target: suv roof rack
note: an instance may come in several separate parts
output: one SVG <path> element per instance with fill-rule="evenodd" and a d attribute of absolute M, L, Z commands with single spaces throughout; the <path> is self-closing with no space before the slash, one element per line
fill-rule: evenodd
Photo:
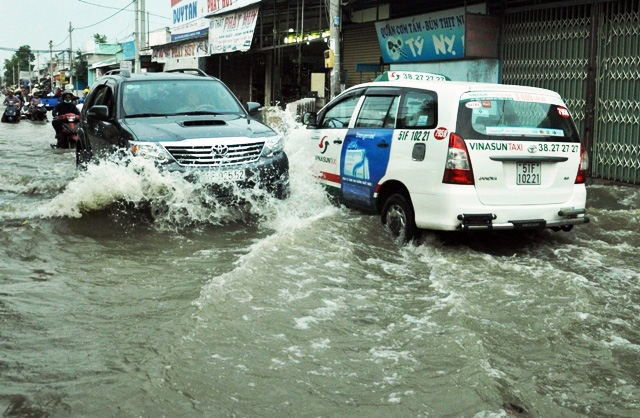
<path fill-rule="evenodd" d="M 131 74 L 130 70 L 121 68 L 120 69 L 116 69 L 107 71 L 105 74 L 106 75 L 113 75 L 117 74 L 121 75 L 126 78 L 128 78 L 132 75 Z"/>
<path fill-rule="evenodd" d="M 199 69 L 193 68 L 187 68 L 183 69 L 173 69 L 164 71 L 164 72 L 169 73 L 177 72 L 178 73 L 194 72 L 198 74 L 197 75 L 205 77 L 209 77 L 209 75 L 203 71 Z"/>

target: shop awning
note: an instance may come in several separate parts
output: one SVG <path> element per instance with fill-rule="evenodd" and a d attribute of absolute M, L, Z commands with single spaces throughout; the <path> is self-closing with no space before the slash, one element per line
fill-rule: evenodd
<path fill-rule="evenodd" d="M 116 58 L 112 58 L 107 60 L 99 62 L 98 62 L 92 65 L 91 68 L 94 69 L 98 68 L 107 67 L 118 64 L 117 60 Z"/>

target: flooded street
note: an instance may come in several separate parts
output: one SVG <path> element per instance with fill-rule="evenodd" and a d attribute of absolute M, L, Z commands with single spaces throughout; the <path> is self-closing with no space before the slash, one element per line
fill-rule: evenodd
<path fill-rule="evenodd" d="M 566 233 L 475 234 L 467 236 L 425 232 L 416 243 L 400 247 L 380 229 L 380 218 L 331 204 L 310 173 L 310 160 L 292 138 L 284 142 L 291 165 L 291 197 L 283 202 L 264 198 L 245 208 L 221 207 L 207 197 L 203 185 L 186 182 L 179 174 L 159 173 L 152 165 L 137 161 L 122 167 L 108 162 L 77 173 L 74 153 L 52 151 L 53 127 L 24 121 L 17 125 L 0 124 L 0 410 L 7 416 L 509 416 L 505 403 L 523 408 L 525 417 L 640 416 L 640 188 L 604 185 L 588 186 L 588 213 L 593 221 Z"/>

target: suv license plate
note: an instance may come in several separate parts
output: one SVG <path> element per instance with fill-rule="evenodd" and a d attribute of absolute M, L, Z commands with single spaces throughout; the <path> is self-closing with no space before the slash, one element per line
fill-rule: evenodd
<path fill-rule="evenodd" d="M 230 182 L 241 181 L 245 180 L 245 170 L 223 170 L 221 171 L 215 171 L 211 172 L 211 179 L 215 182 L 223 183 Z"/>
<path fill-rule="evenodd" d="M 516 185 L 541 185 L 541 163 L 517 163 L 516 180 Z"/>

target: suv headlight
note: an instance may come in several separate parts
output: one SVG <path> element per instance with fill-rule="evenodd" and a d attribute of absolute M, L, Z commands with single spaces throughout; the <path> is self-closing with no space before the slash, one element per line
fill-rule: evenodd
<path fill-rule="evenodd" d="M 152 142 L 130 141 L 131 148 L 131 152 L 134 156 L 138 156 L 144 158 L 152 159 L 160 163 L 164 163 L 172 160 L 171 155 L 159 144 Z"/>
<path fill-rule="evenodd" d="M 271 157 L 277 153 L 282 151 L 284 146 L 284 140 L 282 136 L 278 135 L 277 136 L 267 137 L 263 148 L 262 155 L 264 157 Z"/>

